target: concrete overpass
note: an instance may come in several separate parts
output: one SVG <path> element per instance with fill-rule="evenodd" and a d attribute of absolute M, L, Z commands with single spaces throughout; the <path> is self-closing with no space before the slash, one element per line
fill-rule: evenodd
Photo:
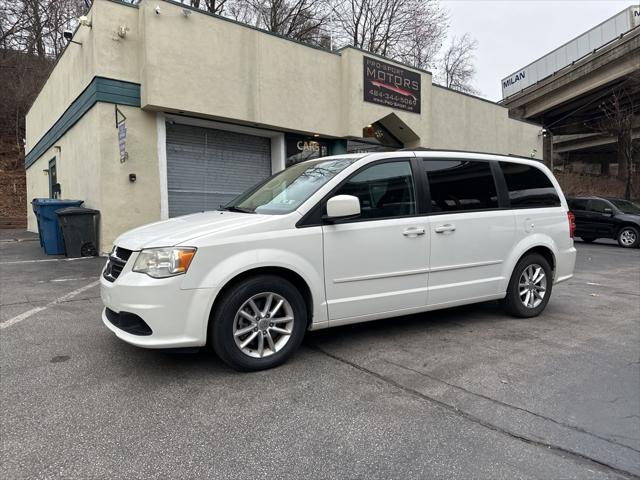
<path fill-rule="evenodd" d="M 640 27 L 635 27 L 585 56 L 522 90 L 503 99 L 501 103 L 508 108 L 511 117 L 536 122 L 544 127 L 540 134 L 545 136 L 544 160 L 557 168 L 583 169 L 591 173 L 609 173 L 609 165 L 617 165 L 618 145 L 617 135 L 601 131 L 607 116 L 604 110 L 616 100 L 619 111 L 632 115 L 631 137 L 636 147 L 640 146 Z"/>

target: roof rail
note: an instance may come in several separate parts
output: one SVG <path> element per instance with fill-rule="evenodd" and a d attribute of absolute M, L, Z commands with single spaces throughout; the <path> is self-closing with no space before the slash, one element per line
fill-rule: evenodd
<path fill-rule="evenodd" d="M 398 151 L 430 151 L 437 152 L 460 153 L 467 153 L 480 154 L 502 156 L 518 158 L 529 160 L 536 160 L 542 162 L 542 159 L 538 159 L 533 157 L 509 153 L 508 154 L 491 152 L 473 151 L 468 150 L 450 149 L 443 149 L 423 147 L 408 148 L 400 148 Z"/>

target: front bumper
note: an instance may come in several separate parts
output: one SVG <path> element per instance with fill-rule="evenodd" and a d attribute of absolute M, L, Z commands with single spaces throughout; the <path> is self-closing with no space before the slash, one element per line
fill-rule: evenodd
<path fill-rule="evenodd" d="M 146 348 L 175 348 L 204 346 L 207 341 L 207 330 L 213 290 L 209 289 L 194 289 L 184 290 L 180 288 L 184 276 L 161 279 L 154 279 L 144 274 L 132 272 L 130 268 L 133 261 L 129 261 L 116 281 L 110 282 L 101 275 L 100 286 L 101 297 L 105 308 L 102 313 L 103 323 L 122 340 L 133 345 Z M 107 308 L 116 313 L 129 313 L 140 317 L 151 330 L 151 334 L 132 334 L 114 325 L 112 312 L 110 321 L 107 316 Z"/>

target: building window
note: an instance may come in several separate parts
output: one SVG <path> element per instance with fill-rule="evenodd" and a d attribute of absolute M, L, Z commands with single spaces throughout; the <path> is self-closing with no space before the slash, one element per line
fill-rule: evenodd
<path fill-rule="evenodd" d="M 424 164 L 427 173 L 431 199 L 431 212 L 460 212 L 464 211 L 494 209 L 498 208 L 497 191 L 489 162 L 456 160 L 437 160 L 425 159 Z"/>
<path fill-rule="evenodd" d="M 293 135 L 286 135 L 286 168 L 297 163 L 312 159 L 319 158 L 329 155 L 329 144 L 326 140 L 315 137 L 308 137 Z"/>

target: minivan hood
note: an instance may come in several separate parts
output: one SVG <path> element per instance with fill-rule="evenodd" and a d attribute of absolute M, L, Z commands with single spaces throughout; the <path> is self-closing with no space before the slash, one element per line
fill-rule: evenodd
<path fill-rule="evenodd" d="M 208 211 L 165 220 L 145 225 L 125 232 L 115 240 L 114 244 L 120 247 L 136 251 L 145 248 L 162 247 L 178 245 L 198 237 L 233 229 L 265 220 L 269 216 L 249 213 L 240 213 L 225 211 Z"/>

